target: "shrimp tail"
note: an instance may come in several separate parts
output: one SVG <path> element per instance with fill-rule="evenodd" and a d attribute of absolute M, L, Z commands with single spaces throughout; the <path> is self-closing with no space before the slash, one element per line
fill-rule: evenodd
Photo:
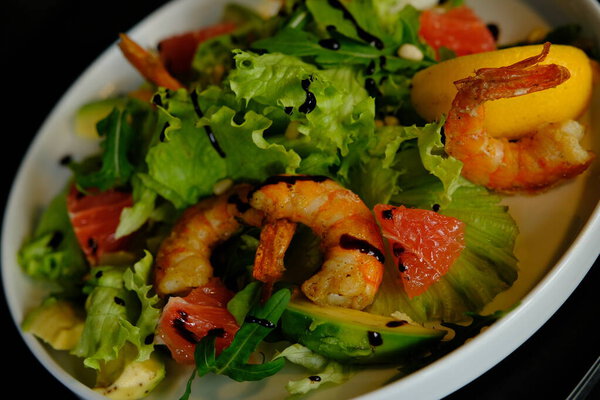
<path fill-rule="evenodd" d="M 550 48 L 550 43 L 546 42 L 540 54 L 530 57 L 508 66 L 497 68 L 482 68 L 477 70 L 474 76 L 465 78 L 454 82 L 459 92 L 465 95 L 455 97 L 456 106 L 466 112 L 471 112 L 483 102 L 519 96 L 556 87 L 570 78 L 570 71 L 563 66 L 555 64 L 537 65 L 546 58 Z"/>
<path fill-rule="evenodd" d="M 262 295 L 264 301 L 270 297 L 274 283 L 281 279 L 285 270 L 284 261 L 284 256 L 287 249 L 296 230 L 296 223 L 284 219 L 280 219 L 267 224 L 261 230 L 259 246 L 256 252 L 253 270 L 253 278 L 264 283 Z"/>

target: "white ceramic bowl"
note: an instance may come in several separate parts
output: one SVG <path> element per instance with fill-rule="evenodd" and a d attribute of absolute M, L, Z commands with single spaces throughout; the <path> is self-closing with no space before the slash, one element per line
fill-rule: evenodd
<path fill-rule="evenodd" d="M 479 376 L 511 353 L 547 321 L 578 285 L 598 256 L 600 239 L 600 172 L 597 161 L 588 172 L 569 183 L 546 194 L 534 197 L 514 197 L 506 200 L 521 230 L 516 252 L 521 261 L 522 273 L 514 287 L 497 298 L 488 310 L 504 308 L 518 298 L 523 300 L 514 311 L 458 350 L 429 366 L 400 380 L 386 384 L 395 370 L 378 369 L 362 373 L 345 384 L 316 392 L 311 397 L 380 399 L 407 398 L 433 399 L 445 396 Z M 113 45 L 93 63 L 68 91 L 50 114 L 32 144 L 17 174 L 5 212 L 2 236 L 2 271 L 4 290 L 12 317 L 18 325 L 28 309 L 38 304 L 45 291 L 21 274 L 14 256 L 28 232 L 35 213 L 53 197 L 68 177 L 68 172 L 55 162 L 65 154 L 83 155 L 95 150 L 96 144 L 73 135 L 72 116 L 79 106 L 88 100 L 138 86 L 141 79 Z M 526 36 L 532 28 L 577 20 L 586 28 L 588 34 L 600 41 L 600 5 L 593 0 L 559 1 L 480 0 L 469 2 L 483 18 L 501 25 L 501 42 L 511 42 Z M 143 45 L 153 45 L 163 37 L 216 21 L 221 9 L 208 0 L 179 0 L 162 7 L 129 32 L 134 39 Z M 202 389 L 193 390 L 194 398 L 237 398 L 260 399 L 285 397 L 284 384 L 297 373 L 292 367 L 267 381 L 239 384 L 222 377 L 207 377 L 202 380 Z M 50 350 L 30 335 L 22 335 L 26 344 L 47 370 L 78 396 L 87 399 L 101 398 L 80 381 L 88 379 L 71 357 Z M 181 367 L 173 366 L 175 371 L 150 398 L 179 398 L 189 374 Z M 589 135 L 589 145 L 600 154 L 600 112 L 589 116 L 596 135 Z M 600 110 L 600 93 L 596 91 L 592 110 Z M 257 1 L 248 0 L 241 3 L 253 4 Z"/>

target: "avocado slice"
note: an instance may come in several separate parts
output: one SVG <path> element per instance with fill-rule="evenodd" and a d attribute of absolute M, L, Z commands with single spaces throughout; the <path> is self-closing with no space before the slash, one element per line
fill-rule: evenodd
<path fill-rule="evenodd" d="M 29 312 L 26 316 L 21 325 L 23 331 L 31 333 L 42 340 L 47 343 L 53 348 L 57 350 L 70 350 L 76 346 L 82 333 L 84 325 L 84 316 L 83 311 L 69 301 L 55 298 L 50 296 L 38 307 Z"/>
<path fill-rule="evenodd" d="M 75 116 L 75 130 L 80 136 L 90 138 L 98 138 L 97 123 L 109 115 L 114 108 L 120 108 L 124 106 L 127 100 L 125 97 L 112 97 L 104 99 L 96 100 L 85 104 L 79 108 Z"/>
<path fill-rule="evenodd" d="M 372 314 L 362 311 L 337 307 L 319 306 L 303 298 L 298 298 L 290 302 L 281 319 L 280 326 L 285 337 L 303 345 L 315 352 L 331 359 L 346 363 L 369 364 L 399 362 L 404 358 L 416 355 L 429 349 L 431 345 L 441 340 L 447 331 L 426 328 L 380 315 Z"/>
<path fill-rule="evenodd" d="M 135 361 L 130 363 L 125 366 L 122 372 L 113 383 L 105 387 L 97 387 L 92 390 L 113 400 L 138 399 L 145 397 L 162 381 L 165 375 L 165 366 L 162 360 L 156 355 L 152 354 L 149 359 L 142 361 Z"/>

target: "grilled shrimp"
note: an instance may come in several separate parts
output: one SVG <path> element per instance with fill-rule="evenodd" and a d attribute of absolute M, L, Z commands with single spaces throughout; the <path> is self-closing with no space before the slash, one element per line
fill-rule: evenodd
<path fill-rule="evenodd" d="M 251 185 L 238 185 L 222 194 L 202 201 L 186 210 L 173 228 L 169 236 L 162 242 L 157 254 L 155 269 L 155 287 L 159 295 L 176 294 L 184 293 L 193 288 L 206 284 L 213 275 L 213 269 L 210 259 L 213 248 L 218 244 L 227 240 L 241 228 L 242 223 L 258 227 L 262 222 L 262 215 L 251 208 L 247 202 L 247 196 L 251 189 Z"/>
<path fill-rule="evenodd" d="M 570 78 L 570 73 L 565 67 L 554 64 L 539 65 L 545 58 L 549 51 L 550 44 L 546 42 L 541 54 L 523 60 L 512 65 L 498 68 L 483 68 L 476 71 L 475 75 L 455 82 L 458 91 L 454 99 L 445 124 L 445 148 L 448 153 L 463 162 L 463 176 L 473 182 L 501 192 L 534 191 L 546 188 L 564 179 L 572 178 L 586 170 L 595 156 L 584 149 L 579 142 L 584 133 L 584 129 L 576 120 L 542 126 L 536 131 L 517 140 L 511 140 L 504 138 L 494 138 L 488 135 L 484 127 L 485 116 L 483 104 L 487 101 L 518 96 L 555 87 Z"/>
<path fill-rule="evenodd" d="M 275 232 L 279 231 L 288 237 L 295 227 L 294 223 L 301 223 L 311 228 L 320 238 L 325 260 L 320 270 L 301 285 L 302 292 L 312 301 L 321 305 L 330 305 L 356 309 L 362 309 L 371 304 L 382 280 L 384 259 L 383 240 L 378 226 L 370 210 L 357 195 L 327 177 L 296 175 L 282 175 L 271 178 L 255 189 L 250 199 L 251 206 L 264 214 L 266 224 Z M 273 270 L 269 272 L 269 266 L 260 269 L 254 276 L 264 282 L 272 282 L 273 277 L 279 277 L 284 264 L 278 263 L 272 266 Z M 290 241 L 285 240 L 278 244 L 265 243 L 261 234 L 261 247 L 276 246 L 284 249 Z M 281 225 L 276 221 L 286 220 L 292 223 Z M 266 234 L 266 239 L 277 235 Z M 255 263 L 255 267 L 261 263 Z"/>

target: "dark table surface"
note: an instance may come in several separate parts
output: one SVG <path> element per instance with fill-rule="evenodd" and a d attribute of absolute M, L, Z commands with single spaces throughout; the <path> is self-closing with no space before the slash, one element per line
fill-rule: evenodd
<path fill-rule="evenodd" d="M 141 19 L 165 2 L 153 0 L 85 2 L 76 0 L 31 1 L 4 0 L 2 7 L 3 17 L 2 30 L 2 89 L 4 101 L 1 113 L 4 140 L 2 146 L 2 201 L 3 205 L 18 166 L 32 138 L 54 105 L 78 76 L 104 50 L 115 41 L 117 32 L 126 31 Z M 581 284 L 567 301 L 549 321 L 526 342 L 499 364 L 465 387 L 450 395 L 447 399 L 527 399 L 531 398 L 564 399 L 600 354 L 600 340 L 596 326 L 599 314 L 598 286 L 600 282 L 600 262 L 597 261 Z M 21 398 L 54 398 L 67 399 L 75 397 L 46 371 L 25 346 L 10 317 L 2 294 L 1 323 L 4 340 L 4 365 L 9 371 L 7 382 L 16 389 Z M 589 398 L 600 398 L 600 390 L 598 385 Z"/>

